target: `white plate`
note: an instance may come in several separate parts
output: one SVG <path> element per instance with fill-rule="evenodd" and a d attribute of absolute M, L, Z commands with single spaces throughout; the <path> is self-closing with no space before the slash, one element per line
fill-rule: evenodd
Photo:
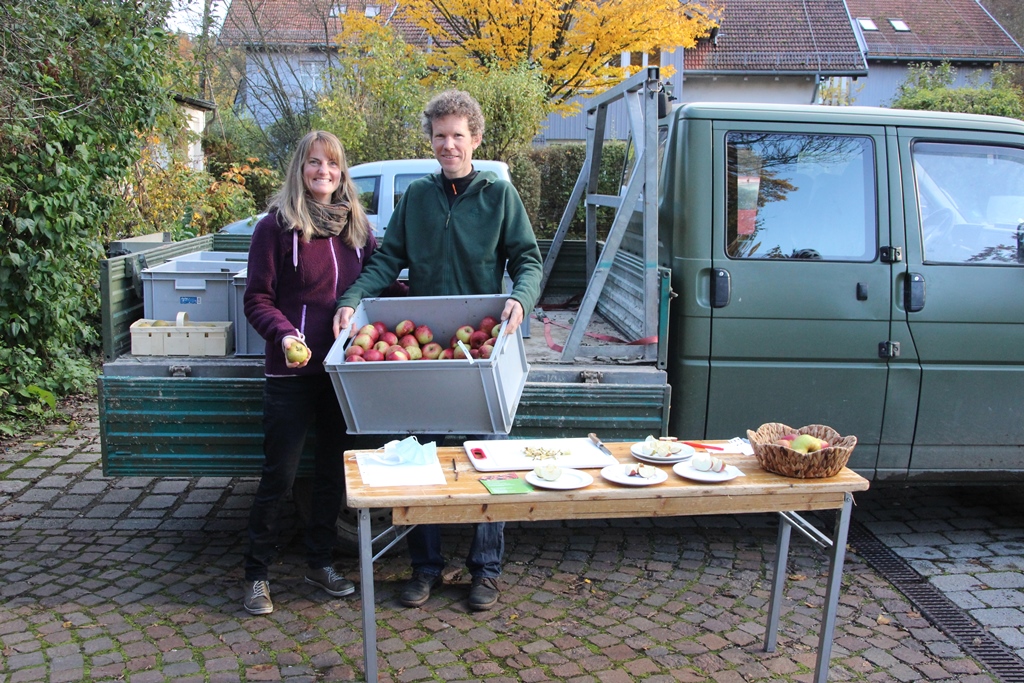
<path fill-rule="evenodd" d="M 635 476 L 630 476 L 626 473 L 637 465 L 618 464 L 616 465 L 610 465 L 602 469 L 600 473 L 603 478 L 609 481 L 620 484 L 632 486 L 646 486 L 659 484 L 667 480 L 668 474 L 663 470 L 654 467 L 656 474 L 647 478 Z"/>
<path fill-rule="evenodd" d="M 691 463 L 687 462 L 674 464 L 672 470 L 680 476 L 692 480 L 704 482 L 721 482 L 728 481 L 742 475 L 742 472 L 734 466 L 728 464 L 722 472 L 699 471 L 693 468 Z"/>
<path fill-rule="evenodd" d="M 541 479 L 532 471 L 526 473 L 524 477 L 525 481 L 536 487 L 549 489 L 564 490 L 568 490 L 582 488 L 593 483 L 593 477 L 589 474 L 582 471 L 569 468 L 561 468 L 561 475 L 556 479 L 552 481 Z"/>
<path fill-rule="evenodd" d="M 631 446 L 631 454 L 638 459 L 645 462 L 657 464 L 670 464 L 680 462 L 689 458 L 696 452 L 694 448 L 685 444 L 677 444 L 680 450 L 667 456 L 649 455 L 644 454 L 643 449 L 643 443 L 636 443 Z"/>

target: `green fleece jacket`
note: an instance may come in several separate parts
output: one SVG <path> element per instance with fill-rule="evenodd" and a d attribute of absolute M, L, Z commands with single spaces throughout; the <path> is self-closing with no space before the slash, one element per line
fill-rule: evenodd
<path fill-rule="evenodd" d="M 524 206 L 515 188 L 492 172 L 479 173 L 462 195 L 456 197 L 450 209 L 438 173 L 413 181 L 401 198 L 389 223 L 381 245 L 358 278 L 338 301 L 338 306 L 356 307 L 363 297 L 376 297 L 395 280 L 403 268 L 409 268 L 409 296 L 443 296 L 504 294 L 503 274 L 506 267 L 514 285 L 510 297 L 520 302 L 527 316 L 539 299 L 542 274 L 541 255 Z"/>

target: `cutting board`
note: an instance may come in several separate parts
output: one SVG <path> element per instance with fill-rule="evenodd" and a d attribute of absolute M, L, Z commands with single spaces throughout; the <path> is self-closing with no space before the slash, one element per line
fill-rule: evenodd
<path fill-rule="evenodd" d="M 618 462 L 614 457 L 603 452 L 587 438 L 554 438 L 552 439 L 523 439 L 466 441 L 464 445 L 470 461 L 477 470 L 487 472 L 517 470 L 532 470 L 542 464 L 552 464 L 561 467 L 582 469 L 593 468 L 601 468 Z M 566 455 L 551 459 L 537 459 L 527 456 L 523 450 L 527 448 L 544 448 L 567 452 Z M 485 458 L 475 457 L 472 452 L 474 448 L 482 449 Z"/>

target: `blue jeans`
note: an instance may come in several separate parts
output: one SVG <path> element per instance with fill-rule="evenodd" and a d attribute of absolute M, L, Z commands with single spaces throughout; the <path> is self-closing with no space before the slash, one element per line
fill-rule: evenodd
<path fill-rule="evenodd" d="M 331 564 L 333 549 L 337 542 L 336 523 L 345 495 L 344 462 L 346 427 L 329 375 L 325 372 L 317 375 L 282 378 L 267 378 L 264 390 L 264 463 L 260 482 L 251 508 L 248 529 L 249 549 L 245 557 L 245 577 L 246 581 L 267 580 L 269 567 L 276 555 L 281 501 L 293 485 L 307 435 L 312 427 L 316 426 L 314 476 L 310 522 L 304 533 L 308 567 L 317 568 Z"/>
<path fill-rule="evenodd" d="M 473 577 L 497 578 L 501 573 L 504 548 L 504 522 L 475 523 L 473 540 L 465 562 L 467 568 Z M 441 551 L 441 525 L 433 524 L 420 524 L 413 528 L 406 537 L 413 571 L 436 577 L 441 573 L 446 563 Z M 426 435 L 417 437 L 421 443 L 436 442 L 440 445 L 443 441 L 445 435 Z M 467 438 L 472 440 L 481 439 L 496 438 L 491 435 L 476 435 Z M 508 438 L 500 434 L 498 438 Z"/>

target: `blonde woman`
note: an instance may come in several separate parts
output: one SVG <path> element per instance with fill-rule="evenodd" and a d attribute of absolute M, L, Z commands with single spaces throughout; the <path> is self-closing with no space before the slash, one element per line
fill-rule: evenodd
<path fill-rule="evenodd" d="M 332 321 L 336 301 L 356 279 L 377 246 L 348 170 L 344 150 L 336 135 L 314 130 L 301 139 L 292 157 L 283 186 L 270 202 L 268 215 L 256 225 L 250 247 L 244 305 L 245 317 L 266 341 L 264 405 L 264 461 L 261 480 L 252 505 L 248 529 L 249 548 L 245 558 L 244 608 L 253 615 L 273 612 L 268 572 L 275 555 L 280 503 L 293 484 L 308 430 L 316 425 L 315 464 L 311 517 L 305 536 L 308 569 L 304 580 L 336 597 L 354 593 L 355 585 L 334 569 L 331 554 L 336 541 L 335 523 L 344 497 L 343 453 L 346 428 L 339 405 L 323 362 L 333 342 Z M 394 285 L 392 293 L 402 293 L 401 285 Z"/>

